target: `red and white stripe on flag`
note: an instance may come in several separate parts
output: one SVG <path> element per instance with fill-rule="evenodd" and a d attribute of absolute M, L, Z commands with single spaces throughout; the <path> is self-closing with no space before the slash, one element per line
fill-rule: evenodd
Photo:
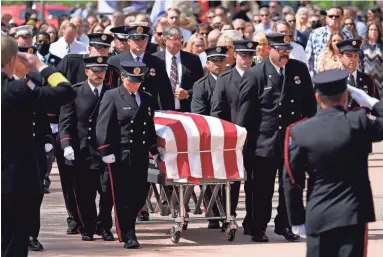
<path fill-rule="evenodd" d="M 240 179 L 244 178 L 244 170 L 242 150 L 247 134 L 246 129 L 229 122 L 213 117 L 189 113 L 183 113 L 172 111 L 160 111 L 155 113 L 154 119 L 157 136 L 157 142 L 161 155 L 161 161 L 159 165 L 160 170 L 166 174 L 167 179 L 179 180 L 180 179 Z"/>

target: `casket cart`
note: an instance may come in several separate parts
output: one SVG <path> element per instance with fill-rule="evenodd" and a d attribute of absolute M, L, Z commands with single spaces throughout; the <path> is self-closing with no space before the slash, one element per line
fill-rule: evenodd
<path fill-rule="evenodd" d="M 160 154 L 160 159 L 156 166 L 151 159 L 148 177 L 148 181 L 151 185 L 147 201 L 148 208 L 153 212 L 155 212 L 150 200 L 154 194 L 157 206 L 161 211 L 161 215 L 165 216 L 162 201 L 165 200 L 172 216 L 176 218 L 175 224 L 171 229 L 171 238 L 173 243 L 178 243 L 181 236 L 181 231 L 186 230 L 189 220 L 189 201 L 193 200 L 195 204 L 194 214 L 202 214 L 201 205 L 205 205 L 205 216 L 192 219 L 219 219 L 224 220 L 224 229 L 227 240 L 233 241 L 238 227 L 233 216 L 229 215 L 231 203 L 230 194 L 230 183 L 236 181 L 244 181 L 245 177 L 242 152 L 247 133 L 245 129 L 229 122 L 212 117 L 189 113 L 182 113 L 171 111 L 160 111 L 155 113 L 154 119 L 157 136 L 157 143 Z M 225 209 L 218 195 L 221 189 L 225 185 Z M 209 217 L 215 204 L 221 217 Z M 167 186 L 173 186 L 173 194 L 169 197 L 164 191 Z M 206 200 L 205 194 L 208 187 L 212 188 L 210 199 Z M 193 191 L 196 185 L 202 186 L 198 195 Z"/>

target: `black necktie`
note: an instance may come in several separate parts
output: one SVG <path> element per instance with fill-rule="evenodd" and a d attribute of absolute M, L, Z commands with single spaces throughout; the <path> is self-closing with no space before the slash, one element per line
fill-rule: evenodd
<path fill-rule="evenodd" d="M 95 94 L 97 101 L 99 98 L 99 93 L 97 88 L 94 89 L 94 94 Z"/>
<path fill-rule="evenodd" d="M 131 95 L 138 107 L 137 98 L 136 100 L 136 96 L 133 92 Z"/>
<path fill-rule="evenodd" d="M 140 62 L 140 57 L 138 55 L 136 58 L 137 63 L 138 62 Z"/>
<path fill-rule="evenodd" d="M 348 84 L 354 87 L 356 87 L 355 83 L 355 79 L 353 75 L 354 74 L 350 74 L 348 78 Z"/>
<path fill-rule="evenodd" d="M 284 79 L 283 69 L 281 66 L 280 71 L 281 82 L 283 83 Z"/>

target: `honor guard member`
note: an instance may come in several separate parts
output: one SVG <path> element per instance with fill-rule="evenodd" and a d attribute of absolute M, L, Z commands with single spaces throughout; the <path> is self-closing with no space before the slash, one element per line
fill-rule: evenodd
<path fill-rule="evenodd" d="M 106 166 L 102 161 L 97 147 L 96 136 L 96 123 L 101 100 L 105 92 L 109 89 L 103 82 L 108 67 L 107 62 L 108 56 L 95 56 L 93 57 L 84 58 L 85 70 L 88 80 L 74 85 L 73 87 L 77 95 L 75 100 L 61 108 L 60 115 L 59 131 L 61 140 L 61 145 L 64 152 L 64 156 L 70 163 L 73 167 L 75 180 L 75 185 L 74 189 L 79 210 L 81 224 L 80 231 L 82 235 L 82 240 L 87 241 L 93 241 L 95 232 L 99 235 L 106 241 L 113 241 L 114 237 L 110 230 L 112 226 L 112 218 L 111 214 L 113 206 L 109 176 Z M 97 209 L 95 203 L 97 192 L 100 194 L 99 209 L 99 213 L 97 216 Z"/>
<path fill-rule="evenodd" d="M 275 178 L 278 170 L 279 186 L 279 203 L 275 220 L 275 233 L 283 236 L 289 241 L 297 241 L 300 237 L 293 234 L 287 218 L 282 179 L 283 165 L 283 148 L 286 128 L 291 124 L 305 117 L 312 117 L 316 112 L 316 105 L 311 78 L 306 65 L 299 61 L 288 58 L 291 50 L 290 37 L 283 34 L 268 34 L 267 38 L 269 42 L 269 57 L 246 72 L 243 76 L 240 86 L 238 115 L 235 123 L 246 128 L 248 132 L 246 143 L 244 149 L 244 163 L 247 173 L 247 193 L 252 194 L 252 215 L 245 221 L 254 242 L 265 242 L 269 240 L 265 233 L 268 224 L 271 218 L 272 210 L 272 199 L 274 191 Z"/>
<path fill-rule="evenodd" d="M 369 179 L 368 166 L 369 147 L 371 143 L 383 140 L 383 103 L 365 93 L 363 89 L 358 89 L 348 85 L 349 72 L 342 70 L 329 70 L 316 75 L 313 79 L 316 90 L 315 96 L 321 108 L 314 117 L 291 126 L 287 129 L 285 145 L 284 186 L 288 216 L 295 233 L 307 234 L 307 257 L 326 257 L 330 256 L 349 257 L 366 257 L 368 232 L 367 223 L 375 221 L 373 198 Z M 348 93 L 360 105 L 370 110 L 362 109 L 351 111 L 347 111 L 348 99 Z M 306 170 L 308 174 L 307 188 L 308 196 L 305 210 L 303 202 L 303 191 L 305 187 Z M 369 110 L 377 116 L 369 115 Z"/>
<path fill-rule="evenodd" d="M 125 242 L 124 247 L 128 249 L 133 248 L 137 248 L 140 246 L 137 240 L 135 228 L 136 217 L 140 210 L 144 206 L 149 187 L 147 181 L 149 158 L 149 151 L 156 161 L 158 151 L 156 145 L 156 135 L 153 118 L 154 112 L 151 95 L 146 92 L 138 89 L 144 79 L 146 65 L 140 62 L 130 61 L 125 61 L 120 64 L 125 71 L 122 72 L 122 76 L 123 86 L 107 91 L 102 99 L 96 128 L 97 134 L 97 140 L 103 161 L 107 163 L 109 168 L 115 211 L 116 228 L 120 242 Z"/>
<path fill-rule="evenodd" d="M 223 73 L 217 80 L 216 86 L 211 101 L 211 116 L 235 123 L 235 119 L 237 116 L 238 111 L 239 87 L 243 74 L 252 67 L 254 63 L 253 60 L 256 53 L 257 42 L 245 40 L 235 40 L 233 43 L 234 49 L 235 67 Z M 238 204 L 241 182 L 234 182 L 231 187 L 231 215 L 236 216 L 236 209 Z M 250 202 L 252 194 L 246 192 L 246 204 L 247 212 L 243 225 L 245 230 L 245 234 L 249 234 L 247 223 L 248 217 L 251 213 L 251 206 Z M 248 185 L 245 181 L 245 191 Z"/>
<path fill-rule="evenodd" d="M 44 110 L 44 106 L 40 104 L 35 107 L 35 111 L 33 113 L 33 118 L 32 122 L 33 129 L 34 147 L 38 165 L 41 182 L 42 184 L 47 172 L 47 161 L 46 154 L 52 151 L 53 147 L 52 143 L 51 131 L 48 118 Z M 29 250 L 34 251 L 42 251 L 44 248 L 37 238 L 40 230 L 40 209 L 44 194 L 40 193 L 34 200 L 33 207 L 30 211 L 30 225 Z M 40 74 L 37 72 L 32 72 L 21 62 L 17 60 L 15 71 L 13 78 L 15 80 L 19 80 L 23 78 L 30 78 L 37 82 L 39 86 L 43 85 Z M 25 47 L 19 46 L 19 52 L 35 54 L 37 49 L 33 47 Z"/>
<path fill-rule="evenodd" d="M 349 74 L 348 80 L 348 84 L 354 87 L 360 88 L 366 92 L 370 96 L 378 98 L 376 87 L 374 81 L 370 75 L 361 72 L 356 69 L 359 65 L 359 58 L 360 48 L 362 41 L 354 39 L 350 39 L 346 40 L 337 43 L 337 47 L 341 55 L 341 61 L 345 70 L 347 70 Z M 348 107 L 349 110 L 360 107 L 354 99 L 350 98 L 349 100 Z"/>
<path fill-rule="evenodd" d="M 226 65 L 225 61 L 228 48 L 226 47 L 216 46 L 218 47 L 210 47 L 205 50 L 207 57 L 206 67 L 210 72 L 196 82 L 193 87 L 193 97 L 191 103 L 191 111 L 198 114 L 205 115 L 210 115 L 211 105 L 211 98 L 214 91 L 217 78 L 219 76 L 225 71 Z"/>
<path fill-rule="evenodd" d="M 112 32 L 114 37 L 114 49 L 111 54 L 111 56 L 114 56 L 129 51 L 129 46 L 127 41 L 128 39 L 128 34 L 125 32 L 129 30 L 125 29 L 126 28 L 130 26 L 118 26 L 110 29 L 110 32 Z"/>
<path fill-rule="evenodd" d="M 28 255 L 28 248 L 30 232 L 29 228 L 31 219 L 30 215 L 35 203 L 35 199 L 42 195 L 42 185 L 34 147 L 33 128 L 33 114 L 38 104 L 51 104 L 55 103 L 59 105 L 65 104 L 74 99 L 75 93 L 66 79 L 59 73 L 54 71 L 52 67 L 42 64 L 35 55 L 18 52 L 18 47 L 15 40 L 7 36 L 1 36 L 1 57 L 2 76 L 1 87 L 2 91 L 1 112 L 2 118 L 8 122 L 2 123 L 2 131 L 6 136 L 2 138 L 1 154 L 2 158 L 1 180 L 2 220 L 1 224 L 2 234 L 1 255 L 5 257 L 18 256 L 23 257 Z M 12 81 L 16 63 L 16 58 L 32 71 L 38 71 L 47 82 L 49 86 L 40 86 L 38 81 L 34 81 L 31 77 Z"/>
<path fill-rule="evenodd" d="M 126 52 L 113 56 L 108 60 L 108 64 L 122 72 L 125 69 L 119 64 L 123 61 L 136 61 L 144 63 L 147 67 L 147 71 L 145 75 L 145 79 L 139 90 L 143 90 L 151 94 L 153 99 L 156 99 L 155 105 L 155 109 L 170 110 L 174 110 L 174 99 L 173 94 L 168 77 L 166 72 L 165 63 L 158 58 L 150 54 L 146 50 L 148 39 L 148 35 L 150 28 L 146 26 L 122 26 L 111 29 L 112 32 L 119 34 L 128 35 L 128 43 L 130 50 Z"/>

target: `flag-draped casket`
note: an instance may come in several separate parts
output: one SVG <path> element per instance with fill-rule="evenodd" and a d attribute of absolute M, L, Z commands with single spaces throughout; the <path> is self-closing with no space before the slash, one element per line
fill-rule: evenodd
<path fill-rule="evenodd" d="M 161 172 L 165 173 L 167 179 L 177 182 L 198 182 L 199 179 L 208 179 L 235 180 L 244 178 L 244 170 L 242 150 L 247 134 L 246 129 L 229 122 L 212 117 L 189 113 L 183 113 L 172 111 L 159 111 L 155 113 L 154 119 L 157 136 L 157 145 L 160 151 L 161 161 L 158 162 L 158 166 Z"/>

